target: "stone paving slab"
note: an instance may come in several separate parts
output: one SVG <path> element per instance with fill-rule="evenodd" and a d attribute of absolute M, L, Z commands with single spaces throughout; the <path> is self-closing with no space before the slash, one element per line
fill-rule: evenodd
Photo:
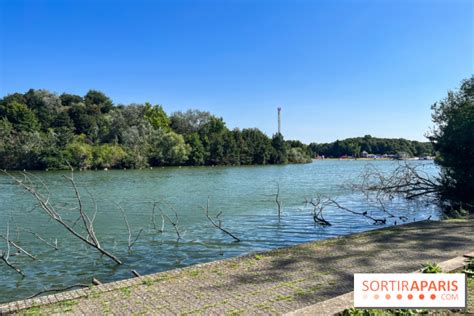
<path fill-rule="evenodd" d="M 474 219 L 467 219 L 461 221 L 421 222 L 304 244 L 246 256 L 183 268 L 80 290 L 63 293 L 41 298 L 33 302 L 23 301 L 0 306 L 0 311 L 7 312 L 46 314 L 94 315 L 248 315 L 282 314 L 338 296 L 351 291 L 353 286 L 353 273 L 384 272 L 409 272 L 417 269 L 426 262 L 440 262 L 472 251 L 474 243 Z M 43 302 L 55 302 L 44 306 Z M 26 307 L 30 309 L 18 310 Z"/>

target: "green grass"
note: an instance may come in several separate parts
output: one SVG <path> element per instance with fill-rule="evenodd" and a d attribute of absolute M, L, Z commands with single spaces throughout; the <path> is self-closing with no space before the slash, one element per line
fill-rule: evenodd
<path fill-rule="evenodd" d="M 23 314 L 21 315 L 35 316 L 46 315 L 46 314 L 41 312 L 39 306 L 32 306 L 32 307 L 20 314 Z"/>
<path fill-rule="evenodd" d="M 201 271 L 197 270 L 193 270 L 188 272 L 189 276 L 194 277 L 198 277 L 201 273 Z"/>
<path fill-rule="evenodd" d="M 294 296 L 292 295 L 277 295 L 272 301 L 272 302 L 287 301 L 292 301 L 294 300 Z"/>
<path fill-rule="evenodd" d="M 100 297 L 101 295 L 101 294 L 95 287 L 91 286 L 89 289 L 89 293 L 87 294 L 87 298 L 90 298 L 95 299 Z"/>
<path fill-rule="evenodd" d="M 152 279 L 146 278 L 148 279 L 144 279 L 142 282 L 143 285 L 150 286 L 154 284 L 152 283 L 154 283 Z"/>
<path fill-rule="evenodd" d="M 131 289 L 128 287 L 123 287 L 125 288 L 121 288 L 120 291 L 123 295 L 123 296 L 127 297 L 127 298 L 131 296 Z"/>

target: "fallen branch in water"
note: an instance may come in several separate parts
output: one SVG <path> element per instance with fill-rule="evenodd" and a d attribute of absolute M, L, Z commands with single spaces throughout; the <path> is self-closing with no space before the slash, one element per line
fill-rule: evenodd
<path fill-rule="evenodd" d="M 209 211 L 210 199 L 208 196 L 206 208 L 202 207 L 202 208 L 205 212 L 205 214 L 207 218 L 212 224 L 214 226 L 219 229 L 226 234 L 233 238 L 236 242 L 240 242 L 241 240 L 233 234 L 227 230 L 222 227 L 222 222 L 220 218 L 219 217 L 222 213 L 223 212 L 219 212 L 215 217 L 215 218 L 218 222 L 217 224 L 214 219 L 209 215 Z"/>
<path fill-rule="evenodd" d="M 5 235 L 0 234 L 0 238 L 4 239 L 5 241 L 15 248 L 20 252 L 25 254 L 25 255 L 29 257 L 33 260 L 36 260 L 36 257 L 32 255 L 27 251 L 11 240 L 7 237 L 3 236 Z"/>
<path fill-rule="evenodd" d="M 420 166 L 407 163 L 402 163 L 393 172 L 387 175 L 372 165 L 368 165 L 363 171 L 360 177 L 357 177 L 363 181 L 347 184 L 346 187 L 364 194 L 368 197 L 372 193 L 384 199 L 391 199 L 395 196 L 401 196 L 409 200 L 424 197 L 429 198 L 441 191 L 441 186 L 436 178 L 431 177 L 426 173 L 420 170 Z"/>
<path fill-rule="evenodd" d="M 181 234 L 179 230 L 179 218 L 178 214 L 174 208 L 170 206 L 175 215 L 175 220 L 171 219 L 163 210 L 161 207 L 158 207 L 161 213 L 163 219 L 166 218 L 168 221 L 173 227 L 176 233 L 177 237 L 177 241 L 179 241 L 181 238 Z M 162 225 L 164 225 L 164 220 L 163 220 Z"/>
<path fill-rule="evenodd" d="M 56 250 L 58 250 L 58 242 L 56 238 L 54 244 L 50 242 L 49 242 L 42 237 L 38 234 L 30 230 L 22 228 L 18 228 L 21 230 L 29 233 L 36 237 L 36 238 L 52 248 Z"/>
<path fill-rule="evenodd" d="M 81 197 L 74 178 L 73 170 L 71 167 L 71 177 L 63 176 L 71 183 L 78 205 L 77 209 L 79 213 L 78 221 L 83 223 L 82 229 L 86 232 L 86 236 L 84 236 L 75 228 L 75 224 L 71 225 L 65 220 L 61 216 L 54 205 L 50 201 L 51 194 L 48 187 L 44 181 L 38 177 L 22 171 L 23 179 L 20 179 L 10 174 L 4 170 L 1 171 L 8 176 L 22 188 L 24 189 L 32 195 L 38 203 L 43 212 L 59 224 L 74 236 L 88 245 L 94 248 L 102 254 L 110 258 L 118 264 L 122 264 L 122 262 L 115 256 L 103 248 L 99 242 L 94 231 L 93 222 L 87 214 L 85 210 Z M 40 189 L 45 190 L 47 194 L 40 193 Z"/>
<path fill-rule="evenodd" d="M 312 198 L 311 200 L 307 200 L 306 199 L 305 204 L 311 204 L 313 208 L 313 219 L 315 223 L 320 225 L 323 226 L 331 226 L 332 224 L 324 218 L 323 213 L 324 207 L 328 206 L 327 201 L 323 201 L 322 197 L 318 195 L 316 198 Z"/>
<path fill-rule="evenodd" d="M 325 219 L 323 211 L 329 207 L 336 208 L 343 211 L 356 215 L 362 216 L 370 220 L 375 224 L 379 224 L 383 225 L 386 224 L 387 218 L 377 218 L 369 215 L 367 211 L 362 212 L 353 210 L 346 207 L 338 203 L 335 199 L 329 198 L 323 198 L 320 194 L 315 197 L 305 201 L 305 207 L 309 204 L 312 206 L 313 210 L 312 209 L 313 218 L 314 222 L 322 226 L 328 226 L 332 225 L 329 221 Z"/>
<path fill-rule="evenodd" d="M 338 202 L 333 199 L 329 199 L 329 203 L 341 210 L 342 210 L 346 211 L 355 215 L 359 215 L 367 218 L 371 220 L 375 224 L 386 224 L 386 218 L 376 218 L 369 215 L 367 211 L 361 212 L 352 210 L 339 204 Z"/>
<path fill-rule="evenodd" d="M 9 262 L 10 253 L 11 247 L 10 249 L 9 234 L 9 225 L 7 222 L 7 227 L 6 238 L 7 242 L 6 243 L 7 249 L 6 251 L 2 250 L 0 250 L 0 260 L 2 261 L 9 267 L 15 271 L 23 277 L 25 277 L 25 274 L 18 268 Z"/>

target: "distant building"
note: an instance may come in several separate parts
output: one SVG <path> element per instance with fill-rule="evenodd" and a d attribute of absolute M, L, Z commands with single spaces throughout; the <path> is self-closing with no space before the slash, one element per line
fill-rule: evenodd
<path fill-rule="evenodd" d="M 368 152 L 366 151 L 362 151 L 361 156 L 363 158 L 367 158 L 368 156 Z"/>

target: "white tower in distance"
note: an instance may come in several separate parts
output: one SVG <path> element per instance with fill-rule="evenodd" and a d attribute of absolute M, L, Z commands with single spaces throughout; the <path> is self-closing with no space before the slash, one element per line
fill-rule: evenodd
<path fill-rule="evenodd" d="M 278 112 L 278 133 L 281 134 L 281 107 L 279 107 L 277 108 Z"/>

